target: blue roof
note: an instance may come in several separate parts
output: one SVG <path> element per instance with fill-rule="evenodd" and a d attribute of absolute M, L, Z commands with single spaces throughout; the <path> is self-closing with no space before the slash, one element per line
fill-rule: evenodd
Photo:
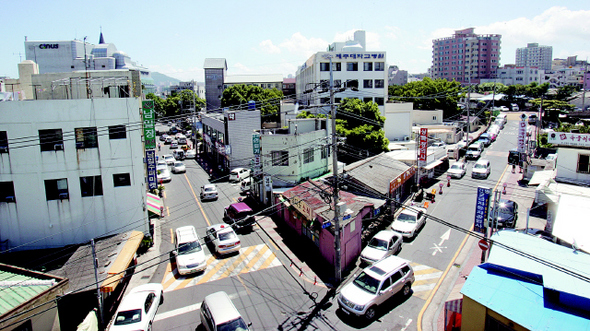
<path fill-rule="evenodd" d="M 488 262 L 473 269 L 461 291 L 466 296 L 522 326 L 532 330 L 549 330 L 553 329 L 570 330 L 590 330 L 590 320 L 584 317 L 590 314 L 590 283 L 493 244 L 492 245 Z M 566 269 L 590 278 L 590 255 L 567 248 L 533 236 L 513 231 L 501 231 L 493 235 L 491 239 L 513 248 L 543 259 Z M 554 292 L 558 295 L 547 295 Z"/>

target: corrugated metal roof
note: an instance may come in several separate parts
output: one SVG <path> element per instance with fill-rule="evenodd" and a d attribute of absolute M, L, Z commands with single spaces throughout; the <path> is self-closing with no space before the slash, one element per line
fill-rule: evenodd
<path fill-rule="evenodd" d="M 561 293 L 569 293 L 568 297 L 578 297 L 586 300 L 590 300 L 590 287 L 589 283 L 497 246 L 492 245 L 488 262 L 473 269 L 461 291 L 464 295 L 515 322 L 531 330 L 590 330 L 590 321 L 571 308 L 556 302 L 552 298 L 548 298 L 544 289 L 551 289 Z M 590 277 L 590 256 L 536 237 L 513 231 L 501 231 L 491 237 L 496 241 L 516 249 L 541 258 L 567 269 Z"/>
<path fill-rule="evenodd" d="M 44 279 L 31 276 L 28 276 L 4 270 L 0 270 L 0 316 L 35 297 L 39 294 L 49 289 L 58 282 L 54 279 Z"/>
<path fill-rule="evenodd" d="M 217 69 L 221 68 L 227 70 L 227 63 L 225 58 L 206 58 L 204 62 L 204 69 Z"/>
<path fill-rule="evenodd" d="M 390 181 L 396 178 L 412 167 L 403 162 L 395 159 L 394 159 L 390 153 L 383 153 L 376 156 L 355 162 L 344 167 L 346 174 L 361 183 L 381 194 L 385 195 L 389 194 L 389 185 Z M 415 157 L 416 151 L 411 151 Z"/>

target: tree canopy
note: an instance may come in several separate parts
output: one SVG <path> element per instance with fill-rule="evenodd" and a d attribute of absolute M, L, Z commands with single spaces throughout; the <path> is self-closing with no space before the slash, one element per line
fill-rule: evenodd
<path fill-rule="evenodd" d="M 270 122 L 278 120 L 278 114 L 280 107 L 280 102 L 283 97 L 283 92 L 275 88 L 271 89 L 264 89 L 260 87 L 241 84 L 229 87 L 223 91 L 221 102 L 222 107 L 240 107 L 247 110 L 248 102 L 252 100 L 256 102 L 256 108 L 261 110 L 262 120 L 264 122 Z"/>
<path fill-rule="evenodd" d="M 154 101 L 155 111 L 157 113 L 157 117 L 175 117 L 184 113 L 189 113 L 194 103 L 197 112 L 204 107 L 206 103 L 204 99 L 199 98 L 193 90 L 183 90 L 179 93 L 173 93 L 165 99 L 158 96 L 153 93 L 147 93 L 146 98 Z"/>
<path fill-rule="evenodd" d="M 453 81 L 450 82 L 444 79 L 433 79 L 426 77 L 421 81 L 411 82 L 402 86 L 389 86 L 389 95 L 391 100 L 410 102 L 414 102 L 414 109 L 427 110 L 442 109 L 444 118 L 448 118 L 457 114 L 460 112 L 456 102 L 465 95 L 464 90 L 459 82 Z"/>

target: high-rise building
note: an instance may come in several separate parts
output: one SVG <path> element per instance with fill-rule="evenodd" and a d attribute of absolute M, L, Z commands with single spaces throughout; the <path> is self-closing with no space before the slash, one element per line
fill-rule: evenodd
<path fill-rule="evenodd" d="M 551 70 L 552 64 L 552 46 L 544 46 L 537 43 L 528 43 L 526 48 L 518 48 L 516 51 L 516 60 L 515 58 L 516 66 L 520 67 L 525 66 L 537 67 L 543 70 Z"/>
<path fill-rule="evenodd" d="M 204 63 L 205 85 L 206 107 L 207 111 L 217 110 L 220 111 L 221 105 L 221 99 L 224 88 L 224 83 L 227 70 L 227 63 L 225 58 L 207 58 Z"/>
<path fill-rule="evenodd" d="M 500 59 L 501 39 L 501 35 L 495 34 L 480 35 L 474 33 L 474 27 L 461 30 L 456 30 L 453 36 L 433 40 L 433 54 L 432 79 L 442 78 L 450 81 L 455 80 L 464 84 L 469 83 L 479 83 L 481 79 L 495 78 Z"/>

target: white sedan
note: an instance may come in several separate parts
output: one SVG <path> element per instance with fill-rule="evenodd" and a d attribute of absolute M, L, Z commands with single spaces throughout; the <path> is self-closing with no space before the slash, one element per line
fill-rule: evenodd
<path fill-rule="evenodd" d="M 190 149 L 185 152 L 185 158 L 188 159 L 194 159 L 196 158 L 196 154 L 195 150 Z"/>
<path fill-rule="evenodd" d="M 425 225 L 426 221 L 426 209 L 419 207 L 411 207 L 411 209 L 407 208 L 403 209 L 399 215 L 395 219 L 391 226 L 391 229 L 402 234 L 406 238 L 413 238 L 416 234 L 419 229 Z"/>
<path fill-rule="evenodd" d="M 206 240 L 211 243 L 214 247 L 217 254 L 222 255 L 240 251 L 241 243 L 239 238 L 231 226 L 221 223 L 223 224 L 217 224 L 207 227 L 206 232 Z"/>
<path fill-rule="evenodd" d="M 171 174 L 168 168 L 164 169 L 158 170 L 157 178 L 163 182 L 170 182 L 172 178 L 171 179 Z"/>
<path fill-rule="evenodd" d="M 158 283 L 148 283 L 134 288 L 123 298 L 116 312 L 113 323 L 109 329 L 113 331 L 134 330 L 151 330 L 153 321 L 159 306 L 163 303 L 163 286 Z"/>
<path fill-rule="evenodd" d="M 461 178 L 465 175 L 466 171 L 466 166 L 464 162 L 457 162 L 452 165 L 451 166 L 448 171 L 448 175 L 452 178 Z"/>
<path fill-rule="evenodd" d="M 400 251 L 403 239 L 402 235 L 390 230 L 382 230 L 377 233 L 369 242 L 367 246 L 361 251 L 361 261 L 370 264 L 380 260 L 388 256 L 396 254 Z"/>
<path fill-rule="evenodd" d="M 166 155 L 164 155 L 163 158 L 167 164 L 168 165 L 173 165 L 176 160 L 173 155 L 168 154 Z"/>
<path fill-rule="evenodd" d="M 172 172 L 176 174 L 179 173 L 185 173 L 186 171 L 186 167 L 184 163 L 179 161 L 175 161 L 172 167 Z"/>
<path fill-rule="evenodd" d="M 201 187 L 200 198 L 202 201 L 208 199 L 212 199 L 214 200 L 218 198 L 218 192 L 215 184 L 207 184 Z"/>

